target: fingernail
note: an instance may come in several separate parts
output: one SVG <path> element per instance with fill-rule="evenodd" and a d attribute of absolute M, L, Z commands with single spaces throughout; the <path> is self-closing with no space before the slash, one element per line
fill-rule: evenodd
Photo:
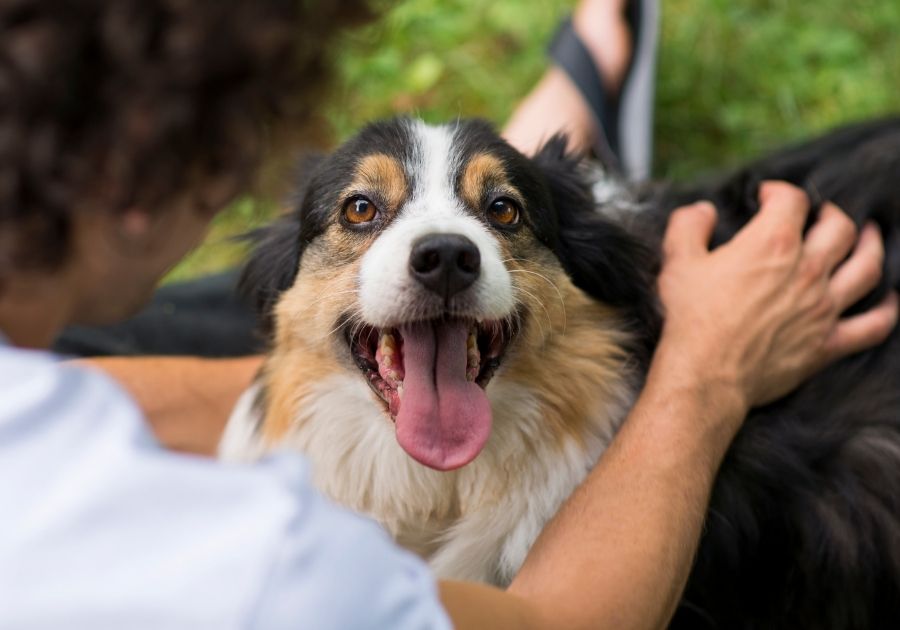
<path fill-rule="evenodd" d="M 711 215 L 715 215 L 717 213 L 717 209 L 715 205 L 711 202 L 707 200 L 703 200 L 705 201 L 700 201 L 694 204 L 694 208 L 695 208 L 704 212 Z"/>
<path fill-rule="evenodd" d="M 864 229 L 873 230 L 881 237 L 882 232 L 878 223 L 869 219 L 864 225 Z"/>

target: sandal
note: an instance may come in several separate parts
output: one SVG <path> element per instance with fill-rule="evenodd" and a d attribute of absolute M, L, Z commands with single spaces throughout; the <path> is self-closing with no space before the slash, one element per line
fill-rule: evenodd
<path fill-rule="evenodd" d="M 654 86 L 659 14 L 658 0 L 630 0 L 625 11 L 626 23 L 632 32 L 633 50 L 619 93 L 613 96 L 606 93 L 598 67 L 574 29 L 571 17 L 565 18 L 547 50 L 552 61 L 567 74 L 580 92 L 594 117 L 598 133 L 593 149 L 596 157 L 609 169 L 617 172 L 634 181 L 647 179 L 650 175 L 652 156 L 652 135 Z"/>

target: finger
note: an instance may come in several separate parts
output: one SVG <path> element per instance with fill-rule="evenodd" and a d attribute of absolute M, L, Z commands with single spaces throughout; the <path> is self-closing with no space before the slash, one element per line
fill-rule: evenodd
<path fill-rule="evenodd" d="M 885 252 L 881 233 L 876 224 L 870 222 L 864 228 L 851 256 L 837 268 L 829 283 L 829 291 L 839 312 L 844 310 L 862 298 L 878 285 L 882 275 Z"/>
<path fill-rule="evenodd" d="M 748 224 L 756 229 L 764 229 L 780 238 L 787 240 L 795 240 L 800 238 L 808 216 L 810 207 L 809 199 L 803 190 L 786 182 L 768 181 L 761 184 L 759 195 L 761 205 L 759 211 Z"/>
<path fill-rule="evenodd" d="M 856 226 L 849 216 L 832 203 L 826 203 L 821 206 L 821 211 L 818 219 L 806 235 L 804 247 L 804 256 L 819 265 L 824 272 L 830 273 L 849 253 L 857 240 L 857 230 Z"/>
<path fill-rule="evenodd" d="M 866 312 L 841 320 L 832 332 L 825 344 L 825 357 L 828 362 L 865 350 L 884 341 L 895 327 L 898 319 L 898 294 L 892 290 L 879 305 Z"/>
<path fill-rule="evenodd" d="M 716 208 L 711 202 L 703 201 L 677 209 L 670 215 L 663 242 L 663 251 L 667 258 L 683 255 L 695 255 L 708 252 L 709 245 L 717 219 Z"/>

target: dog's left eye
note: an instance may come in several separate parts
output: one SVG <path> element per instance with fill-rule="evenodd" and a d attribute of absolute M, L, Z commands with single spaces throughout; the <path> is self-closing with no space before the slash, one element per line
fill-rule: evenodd
<path fill-rule="evenodd" d="M 377 207 L 368 199 L 362 196 L 354 196 L 345 202 L 343 210 L 343 217 L 348 224 L 357 225 L 368 223 L 374 220 L 378 213 Z"/>
<path fill-rule="evenodd" d="M 510 227 L 518 224 L 520 219 L 520 212 L 517 204 L 509 198 L 500 198 L 493 201 L 488 208 L 487 215 L 491 222 L 500 226 L 506 227 Z"/>

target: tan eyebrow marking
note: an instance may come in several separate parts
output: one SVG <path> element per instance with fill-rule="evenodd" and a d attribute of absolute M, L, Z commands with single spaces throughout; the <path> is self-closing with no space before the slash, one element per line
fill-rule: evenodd
<path fill-rule="evenodd" d="M 408 185 L 406 176 L 402 165 L 398 159 L 384 154 L 373 154 L 364 157 L 356 167 L 354 178 L 349 187 L 350 194 L 361 191 L 368 190 L 378 192 L 392 210 L 400 206 L 408 194 Z"/>
<path fill-rule="evenodd" d="M 518 193 L 509 182 L 505 168 L 501 160 L 496 156 L 485 153 L 478 153 L 469 160 L 464 169 L 460 182 L 460 194 L 463 199 L 470 207 L 477 208 L 481 205 L 485 189 L 489 187 L 502 190 L 507 190 L 512 196 L 519 197 Z"/>

